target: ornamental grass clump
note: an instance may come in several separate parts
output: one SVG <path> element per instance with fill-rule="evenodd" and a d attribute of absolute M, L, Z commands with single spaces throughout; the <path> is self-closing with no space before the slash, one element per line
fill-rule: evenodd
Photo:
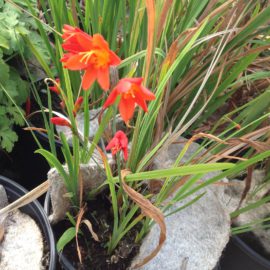
<path fill-rule="evenodd" d="M 70 6 L 63 0 L 40 1 L 41 20 L 32 11 L 51 56 L 51 62 L 57 72 L 53 72 L 30 41 L 26 39 L 47 75 L 48 88 L 47 92 L 48 102 L 46 106 L 40 102 L 38 89 L 32 91 L 40 107 L 51 150 L 41 149 L 35 151 L 45 156 L 52 168 L 56 169 L 62 177 L 74 210 L 73 217 L 67 212 L 71 225 L 59 240 L 58 246 L 59 252 L 75 236 L 77 243 L 79 259 L 84 261 L 77 241 L 86 211 L 86 201 L 81 197 L 80 166 L 96 159 L 94 153 L 100 154 L 102 162 L 95 161 L 106 176 L 104 183 L 97 189 L 89 191 L 92 198 L 105 190 L 109 191 L 110 210 L 114 214 L 110 237 L 104 245 L 111 256 L 123 238 L 136 227 L 135 242 L 140 242 L 156 221 L 160 228 L 159 244 L 137 267 L 149 262 L 158 252 L 166 239 L 165 217 L 193 204 L 204 195 L 206 186 L 218 183 L 225 177 L 234 177 L 256 163 L 264 161 L 270 154 L 265 142 L 269 139 L 269 123 L 264 126 L 269 116 L 269 101 L 257 99 L 262 105 L 256 108 L 248 102 L 244 105 L 228 107 L 226 103 L 232 101 L 235 93 L 247 85 L 268 79 L 269 71 L 255 70 L 248 67 L 266 61 L 270 44 L 266 37 L 270 8 L 269 4 L 243 0 L 217 1 L 167 1 L 71 1 Z M 152 170 L 153 160 L 171 145 L 181 143 L 181 135 L 189 138 L 172 166 L 166 169 Z M 100 109 L 97 115 L 99 125 L 93 139 L 89 140 L 89 127 L 91 131 L 90 108 Z M 201 146 L 188 161 L 182 161 L 191 143 L 201 140 Z M 59 161 L 55 148 L 56 137 L 60 139 L 62 145 L 61 149 L 65 160 L 64 165 Z M 63 133 L 55 134 L 56 125 L 68 128 L 73 135 L 70 142 Z M 188 203 L 171 213 L 171 206 L 195 194 L 197 195 Z M 51 97 L 54 93 L 61 99 L 61 111 L 56 111 L 52 106 Z M 216 170 L 217 175 L 203 182 L 202 176 Z M 83 114 L 84 128 L 80 131 L 77 116 Z M 117 128 L 118 113 L 124 124 L 123 131 Z M 267 95 L 268 83 L 257 95 Z M 97 240 L 95 232 L 91 232 L 93 241 Z M 152 183 L 159 184 L 154 189 Z M 210 119 L 216 114 L 215 120 Z"/>

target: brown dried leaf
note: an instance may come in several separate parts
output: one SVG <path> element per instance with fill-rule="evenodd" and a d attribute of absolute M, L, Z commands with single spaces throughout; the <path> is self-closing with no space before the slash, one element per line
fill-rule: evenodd
<path fill-rule="evenodd" d="M 81 222 L 83 216 L 85 212 L 85 207 L 81 207 L 77 217 L 76 225 L 75 230 L 76 228 L 76 242 L 77 252 L 80 263 L 82 263 L 82 258 L 80 249 L 78 239 L 78 235 L 79 229 Z"/>
<path fill-rule="evenodd" d="M 125 176 L 129 174 L 131 172 L 127 170 L 122 170 L 121 172 L 121 176 L 123 184 L 123 188 L 124 190 L 129 196 L 141 209 L 143 214 L 148 217 L 152 219 L 158 224 L 160 228 L 160 232 L 159 243 L 157 247 L 153 250 L 151 254 L 146 257 L 145 257 L 143 261 L 135 265 L 133 268 L 138 268 L 144 265 L 157 255 L 166 239 L 166 227 L 163 212 L 162 214 L 161 210 L 156 207 L 147 199 L 144 196 L 137 192 L 125 183 Z"/>
<path fill-rule="evenodd" d="M 154 49 L 154 45 L 155 29 L 155 1 L 153 0 L 146 0 L 146 4 L 148 24 L 148 29 L 147 33 L 148 35 L 147 50 L 146 65 L 145 78 L 147 78 L 148 77 L 151 61 Z"/>
<path fill-rule="evenodd" d="M 193 142 L 199 139 L 205 137 L 203 138 L 207 138 L 218 142 L 223 144 L 227 144 L 229 143 L 211 134 L 203 133 L 199 133 L 193 136 L 192 137 L 187 143 L 189 145 Z"/>
<path fill-rule="evenodd" d="M 49 181 L 47 180 L 41 184 L 18 199 L 10 204 L 6 206 L 0 210 L 0 216 L 2 216 L 8 213 L 26 205 L 30 203 L 48 191 L 49 187 Z"/>
<path fill-rule="evenodd" d="M 79 198 L 80 208 L 82 207 L 83 197 L 83 181 L 82 177 L 81 170 L 79 170 L 79 176 L 78 174 L 79 182 Z"/>
<path fill-rule="evenodd" d="M 220 159 L 233 159 L 243 161 L 248 160 L 245 158 L 238 157 L 230 155 L 229 155 L 215 154 L 217 155 L 213 155 L 213 157 L 218 157 Z"/>
<path fill-rule="evenodd" d="M 98 242 L 100 241 L 97 235 L 94 231 L 92 225 L 90 221 L 86 219 L 85 219 L 81 222 L 83 223 L 87 226 L 94 240 Z"/>
<path fill-rule="evenodd" d="M 253 147 L 256 151 L 260 152 L 264 152 L 265 151 L 270 150 L 270 145 L 264 142 L 257 141 L 249 139 L 243 138 L 244 137 L 240 138 L 233 138 L 228 140 L 228 142 L 235 144 L 240 143 L 244 143 L 250 146 L 251 147 Z"/>
<path fill-rule="evenodd" d="M 45 133 L 47 133 L 47 130 L 43 128 L 31 127 L 22 128 L 25 129 L 23 130 L 30 131 L 37 131 Z"/>
<path fill-rule="evenodd" d="M 172 6 L 173 0 L 166 0 L 163 5 L 162 12 L 161 10 L 161 15 L 159 21 L 157 37 L 157 40 L 159 40 L 162 32 L 163 31 L 166 20 L 167 15 L 170 8 Z"/>
<path fill-rule="evenodd" d="M 247 172 L 247 176 L 245 182 L 245 187 L 241 196 L 241 199 L 236 210 L 236 211 L 241 208 L 242 203 L 246 197 L 251 187 L 252 178 L 253 170 L 253 166 L 249 166 L 251 167 L 248 167 Z"/>

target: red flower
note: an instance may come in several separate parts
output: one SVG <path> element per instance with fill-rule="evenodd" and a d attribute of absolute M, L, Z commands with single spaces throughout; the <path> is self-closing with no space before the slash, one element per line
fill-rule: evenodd
<path fill-rule="evenodd" d="M 60 93 L 59 87 L 60 85 L 60 80 L 61 79 L 57 78 L 56 77 L 55 82 L 58 83 L 53 86 L 49 86 L 48 88 L 53 92 L 54 92 L 59 95 Z"/>
<path fill-rule="evenodd" d="M 69 121 L 63 118 L 59 117 L 53 117 L 49 120 L 51 120 L 51 124 L 52 123 L 55 125 L 62 126 L 66 126 L 71 128 L 71 125 Z"/>
<path fill-rule="evenodd" d="M 83 76 L 82 83 L 82 88 L 86 91 L 92 84 L 96 79 L 103 90 L 108 90 L 110 83 L 109 72 L 110 66 L 115 66 L 120 64 L 121 60 L 114 52 L 110 50 L 108 44 L 100 34 L 94 34 L 93 37 L 87 34 L 78 28 L 73 27 L 68 25 L 64 25 L 62 39 L 63 37 L 64 42 L 62 45 L 63 49 L 67 51 L 67 52 L 60 61 L 65 62 L 64 67 L 73 70 L 84 70 L 85 72 Z"/>
<path fill-rule="evenodd" d="M 111 150 L 112 154 L 114 155 L 121 150 L 122 150 L 124 155 L 124 159 L 127 160 L 128 158 L 128 139 L 124 132 L 122 131 L 117 131 L 114 136 L 113 138 L 106 147 L 106 150 Z"/>
<path fill-rule="evenodd" d="M 76 101 L 74 105 L 73 114 L 75 116 L 80 108 L 83 101 L 83 97 L 81 95 Z"/>
<path fill-rule="evenodd" d="M 120 80 L 116 87 L 114 88 L 106 101 L 102 107 L 106 108 L 114 103 L 118 95 L 122 96 L 119 103 L 119 110 L 122 117 L 125 122 L 128 122 L 132 117 L 134 113 L 135 107 L 138 104 L 146 113 L 148 110 L 147 105 L 145 101 L 153 100 L 155 99 L 155 95 L 142 85 L 143 78 L 125 78 Z"/>

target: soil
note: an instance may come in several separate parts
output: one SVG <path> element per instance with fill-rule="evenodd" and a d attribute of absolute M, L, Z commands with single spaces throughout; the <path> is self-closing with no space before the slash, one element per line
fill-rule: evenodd
<path fill-rule="evenodd" d="M 89 231 L 85 225 L 81 225 L 80 228 L 84 234 L 79 236 L 79 244 L 83 262 L 81 265 L 78 258 L 75 239 L 70 242 L 64 249 L 63 253 L 76 270 L 84 270 L 88 269 L 97 270 L 124 270 L 128 268 L 132 260 L 138 252 L 140 245 L 135 243 L 135 237 L 140 228 L 140 225 L 135 226 L 122 240 L 112 254 L 108 254 L 106 244 L 111 237 L 113 225 L 113 217 L 111 205 L 109 198 L 109 192 L 103 192 L 102 194 L 98 195 L 96 199 L 88 202 L 87 207 L 87 211 L 83 219 L 88 219 L 92 224 L 94 232 L 98 235 L 100 242 L 96 242 L 92 237 Z M 71 226 L 70 221 L 64 220 L 53 227 L 57 240 L 63 233 L 63 232 Z"/>
<path fill-rule="evenodd" d="M 50 252 L 48 244 L 45 238 L 43 241 L 43 245 L 44 247 L 42 260 L 41 265 L 42 265 L 42 269 L 46 270 L 49 269 L 50 259 Z"/>

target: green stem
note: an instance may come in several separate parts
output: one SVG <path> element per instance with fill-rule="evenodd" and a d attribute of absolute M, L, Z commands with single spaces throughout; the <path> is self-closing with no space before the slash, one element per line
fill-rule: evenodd
<path fill-rule="evenodd" d="M 124 217 L 125 216 L 128 205 L 128 199 L 125 192 L 123 188 L 123 181 L 121 175 L 121 166 L 120 153 L 117 153 L 116 156 L 117 164 L 118 176 L 119 178 L 120 192 L 123 198 L 123 208 L 122 212 L 121 217 Z"/>

